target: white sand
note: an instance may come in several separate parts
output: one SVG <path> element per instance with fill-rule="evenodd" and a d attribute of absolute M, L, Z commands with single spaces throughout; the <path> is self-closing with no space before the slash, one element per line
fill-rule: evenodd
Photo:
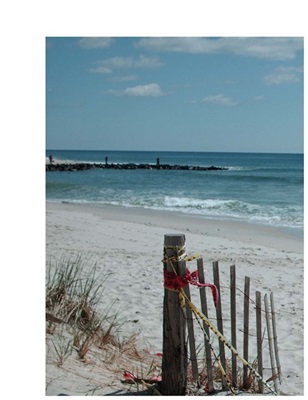
<path fill-rule="evenodd" d="M 139 344 L 141 349 L 149 349 L 153 353 L 162 351 L 162 340 L 163 268 L 162 264 L 164 235 L 170 233 L 183 233 L 186 237 L 188 254 L 201 253 L 203 257 L 207 282 L 213 282 L 212 261 L 219 261 L 222 291 L 223 310 L 226 321 L 225 336 L 231 337 L 228 325 L 229 283 L 229 266 L 235 263 L 236 269 L 239 305 L 238 306 L 238 350 L 242 355 L 242 293 L 245 275 L 251 278 L 251 296 L 253 300 L 257 289 L 262 295 L 274 293 L 280 363 L 282 368 L 282 384 L 277 387 L 281 392 L 291 395 L 303 395 L 303 367 L 304 352 L 303 337 L 304 324 L 303 271 L 303 240 L 279 229 L 229 221 L 200 219 L 196 217 L 146 210 L 47 203 L 47 255 L 47 261 L 59 260 L 64 256 L 80 254 L 86 259 L 97 263 L 101 274 L 113 274 L 107 279 L 106 303 L 113 303 L 113 308 L 120 311 L 120 315 L 126 322 L 123 326 L 123 336 L 139 331 Z M 64 393 L 76 394 L 82 393 L 82 380 L 73 378 L 72 373 L 62 373 L 48 365 L 47 372 L 47 394 L 59 394 L 62 386 Z M 251 326 L 252 332 L 250 350 L 252 359 L 256 356 L 255 343 L 255 323 L 253 306 L 251 306 Z M 264 352 L 264 368 L 270 368 L 267 346 Z M 191 287 L 193 301 L 198 305 L 198 289 Z M 214 312 L 209 290 L 208 295 L 210 312 Z M 196 269 L 196 265 L 194 261 L 186 266 L 192 270 Z M 271 376 L 270 370 L 265 369 L 264 376 Z M 105 380 L 113 378 L 106 373 Z M 92 377 L 98 372 L 91 369 Z M 103 379 L 101 370 L 98 375 Z M 72 365 L 70 371 L 75 371 Z"/>

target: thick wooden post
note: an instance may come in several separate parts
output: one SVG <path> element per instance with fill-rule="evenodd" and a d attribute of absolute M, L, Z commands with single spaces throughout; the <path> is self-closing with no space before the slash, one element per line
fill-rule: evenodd
<path fill-rule="evenodd" d="M 185 337 L 186 335 L 186 323 L 184 313 L 184 309 L 181 308 L 178 291 L 165 289 L 164 298 L 163 323 L 163 348 L 161 393 L 164 395 L 185 395 L 187 382 L 187 346 Z M 165 235 L 164 246 L 164 269 L 170 272 L 174 272 L 180 276 L 184 276 L 186 272 L 186 266 L 185 261 L 179 260 L 179 256 L 185 253 L 185 235 L 173 234 Z"/>

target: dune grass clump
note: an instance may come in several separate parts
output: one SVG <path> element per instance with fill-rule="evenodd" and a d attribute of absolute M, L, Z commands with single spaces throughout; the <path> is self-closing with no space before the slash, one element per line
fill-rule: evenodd
<path fill-rule="evenodd" d="M 53 387 L 60 373 L 61 379 L 78 379 L 79 384 L 78 393 L 82 392 L 87 395 L 102 391 L 104 394 L 105 387 L 112 387 L 117 381 L 122 390 L 124 371 L 146 378 L 153 373 L 160 375 L 160 358 L 145 349 L 139 351 L 137 341 L 139 333 L 121 338 L 121 332 L 126 321 L 120 321 L 120 316 L 118 312 L 111 312 L 114 304 L 108 299 L 107 282 L 108 276 L 101 274 L 96 263 L 91 268 L 91 263 L 80 256 L 73 258 L 63 258 L 57 262 L 49 262 L 46 271 L 46 344 L 47 382 L 46 389 Z M 144 390 L 134 381 L 127 390 L 140 391 Z M 53 367 L 62 368 L 63 374 L 58 371 L 54 376 Z M 93 375 L 89 376 L 88 364 L 93 370 Z M 110 383 L 103 382 L 108 377 Z M 153 359 L 157 360 L 154 366 Z"/>
<path fill-rule="evenodd" d="M 110 304 L 103 313 L 97 311 L 98 305 L 106 303 L 103 298 L 104 292 L 105 282 L 108 276 L 100 277 L 97 273 L 97 266 L 95 263 L 89 271 L 85 267 L 85 263 L 79 255 L 73 259 L 63 259 L 54 265 L 50 262 L 47 266 L 46 291 L 46 311 L 47 333 L 60 335 L 63 340 L 58 340 L 53 342 L 58 358 L 58 364 L 62 365 L 64 361 L 71 353 L 74 348 L 77 352 L 81 360 L 84 359 L 92 344 L 94 344 L 100 347 L 108 343 L 115 345 L 121 346 L 120 340 L 117 336 L 117 332 L 121 325 L 117 318 L 117 314 L 110 315 Z M 63 324 L 70 328 L 72 335 L 71 339 L 67 338 L 63 333 L 59 332 L 59 326 Z"/>

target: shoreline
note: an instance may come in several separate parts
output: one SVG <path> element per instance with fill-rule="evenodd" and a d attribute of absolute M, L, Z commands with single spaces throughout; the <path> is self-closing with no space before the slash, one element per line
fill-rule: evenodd
<path fill-rule="evenodd" d="M 303 239 L 275 227 L 269 227 L 240 222 L 221 220 L 212 220 L 172 212 L 109 206 L 102 206 L 46 202 L 46 260 L 49 264 L 60 263 L 64 258 L 73 260 L 75 256 L 81 255 L 86 264 L 86 272 L 95 263 L 99 275 L 107 277 L 106 290 L 102 311 L 111 305 L 111 312 L 120 316 L 124 323 L 120 334 L 126 337 L 137 332 L 140 349 L 150 349 L 151 354 L 162 351 L 162 314 L 164 290 L 163 283 L 163 246 L 165 234 L 176 233 L 185 234 L 188 255 L 201 254 L 204 261 L 204 269 L 207 282 L 213 282 L 212 262 L 219 261 L 221 289 L 221 297 L 226 308 L 230 300 L 229 286 L 229 273 L 231 264 L 236 266 L 238 295 L 241 300 L 237 309 L 238 339 L 238 348 L 242 353 L 241 333 L 243 325 L 242 297 L 245 277 L 251 277 L 251 296 L 253 304 L 255 291 L 260 291 L 262 295 L 274 292 L 279 355 L 282 371 L 282 382 L 280 389 L 283 394 L 296 395 L 303 395 L 304 345 L 304 276 Z M 49 385 L 47 394 L 56 395 L 64 384 L 69 395 L 77 393 L 81 384 L 80 371 L 76 369 L 76 362 L 67 366 L 78 375 L 78 381 L 67 378 L 60 378 L 50 359 L 47 374 Z M 251 324 L 250 361 L 256 358 L 255 325 L 253 318 Z M 107 388 L 111 380 L 93 367 L 93 373 L 97 375 Z M 227 314 L 224 324 L 226 337 L 230 339 L 229 320 Z M 191 287 L 192 302 L 198 301 L 198 289 Z M 264 367 L 267 374 L 270 366 L 266 359 L 267 349 L 264 353 Z M 209 314 L 214 317 L 215 310 L 212 301 L 209 301 Z M 192 271 L 197 268 L 194 261 L 186 266 Z M 255 319 L 254 305 L 251 304 L 251 313 Z"/>
<path fill-rule="evenodd" d="M 211 217 L 195 214 L 190 214 L 176 211 L 148 209 L 141 207 L 128 207 L 115 205 L 85 204 L 65 202 L 55 202 L 46 200 L 46 208 L 54 208 L 55 210 L 78 211 L 91 213 L 105 218 L 137 223 L 147 223 L 150 218 L 153 226 L 169 227 L 171 222 L 176 231 L 182 230 L 184 234 L 188 230 L 193 233 L 207 235 L 212 235 L 218 238 L 223 238 L 227 237 L 233 240 L 242 240 L 249 243 L 253 240 L 258 244 L 270 246 L 277 248 L 281 248 L 281 240 L 289 242 L 286 250 L 299 252 L 303 252 L 304 240 L 303 228 L 292 228 L 255 223 L 243 220 Z"/>

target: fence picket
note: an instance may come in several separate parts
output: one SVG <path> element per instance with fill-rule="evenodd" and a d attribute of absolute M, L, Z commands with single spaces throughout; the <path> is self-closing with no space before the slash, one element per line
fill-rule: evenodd
<path fill-rule="evenodd" d="M 258 372 L 261 377 L 263 377 L 263 367 L 262 346 L 262 327 L 261 300 L 261 293 L 258 291 L 256 291 L 256 320 L 257 342 L 257 346 L 258 368 Z M 259 393 L 263 393 L 263 382 L 259 380 Z"/>
<path fill-rule="evenodd" d="M 243 357 L 237 350 L 236 266 L 230 265 L 230 306 L 231 338 L 230 342 L 224 334 L 221 291 L 218 261 L 212 263 L 214 284 L 218 292 L 218 299 L 213 285 L 198 285 L 205 283 L 203 260 L 200 256 L 187 257 L 185 250 L 185 236 L 176 234 L 165 235 L 164 252 L 164 269 L 165 287 L 163 325 L 163 348 L 161 394 L 166 395 L 186 395 L 188 354 L 187 349 L 187 333 L 190 351 L 189 353 L 193 380 L 204 385 L 203 389 L 209 394 L 214 393 L 214 365 L 217 364 L 223 390 L 227 389 L 234 394 L 238 393 L 233 389 L 238 387 L 238 359 L 243 365 L 243 389 L 252 389 L 257 380 L 257 391 L 263 395 L 265 387 L 273 394 L 277 395 L 277 374 L 281 383 L 281 370 L 278 352 L 273 292 L 270 296 L 271 302 L 271 319 L 267 293 L 264 297 L 264 310 L 262 310 L 261 295 L 259 291 L 255 291 L 256 327 L 257 353 L 257 367 L 253 366 L 249 361 L 250 286 L 250 278 L 245 275 L 244 298 Z M 262 311 L 264 311 L 268 338 L 272 376 L 267 380 L 263 378 L 263 369 L 266 370 L 263 365 L 263 356 Z M 195 319 L 203 332 L 206 363 L 206 376 L 203 375 L 205 367 L 199 373 L 196 348 L 197 347 L 194 324 Z M 206 286 L 210 286 L 216 307 L 217 328 L 209 319 L 206 292 Z M 189 284 L 199 286 L 200 299 L 202 313 L 191 301 Z M 193 260 L 197 258 L 198 275 L 187 270 L 185 262 Z M 226 346 L 231 352 L 231 369 L 227 364 L 225 350 Z M 219 356 L 212 344 L 212 338 L 218 338 Z M 271 378 L 274 382 L 274 388 L 268 383 Z M 222 286 L 223 290 L 228 286 Z"/>
<path fill-rule="evenodd" d="M 272 332 L 270 322 L 269 310 L 267 294 L 266 293 L 264 297 L 265 313 L 267 328 L 268 336 L 269 350 L 271 366 L 272 371 L 272 375 L 274 382 L 275 391 L 277 391 L 276 375 L 276 371 L 274 363 L 273 344 L 273 338 L 271 332 Z"/>
<path fill-rule="evenodd" d="M 192 377 L 195 382 L 198 378 L 198 367 L 196 350 L 195 339 L 192 311 L 188 305 L 186 305 L 186 320 L 187 326 L 190 355 L 190 359 L 192 368 Z M 191 299 L 189 286 L 187 285 L 184 289 L 185 293 L 189 299 L 190 300 Z"/>
<path fill-rule="evenodd" d="M 243 341 L 243 356 L 248 362 L 249 356 L 249 310 L 250 288 L 250 278 L 246 276 L 245 278 L 244 295 L 244 320 Z M 244 389 L 248 389 L 249 387 L 248 376 L 248 369 L 246 365 L 244 365 L 243 370 L 243 385 Z"/>
<path fill-rule="evenodd" d="M 280 384 L 281 382 L 281 369 L 279 357 L 278 348 L 277 338 L 276 323 L 275 310 L 273 293 L 271 292 L 270 296 L 271 304 L 272 320 L 273 330 L 273 334 L 274 346 L 276 362 L 278 373 L 279 379 Z"/>
<path fill-rule="evenodd" d="M 213 263 L 213 269 L 214 283 L 216 286 L 218 290 L 219 296 L 218 304 L 216 310 L 217 325 L 218 329 L 223 336 L 223 326 L 222 309 L 221 296 L 220 285 L 219 270 L 219 266 L 218 261 L 214 262 Z M 226 370 L 225 345 L 220 341 L 219 340 L 219 345 L 220 359 L 223 369 Z M 223 378 L 223 388 L 225 389 L 227 388 L 227 384 Z"/>
<path fill-rule="evenodd" d="M 213 378 L 212 362 L 211 349 L 204 337 L 204 343 L 206 355 L 206 363 L 208 382 L 208 393 L 212 393 L 214 391 Z M 203 314 L 208 318 L 207 298 L 206 295 L 205 287 L 200 287 L 200 293 L 201 309 Z M 203 260 L 204 259 L 200 258 L 197 261 L 198 272 L 199 278 L 200 283 L 205 283 Z M 203 327 L 208 337 L 210 337 L 210 331 L 208 326 L 203 322 Z"/>
<path fill-rule="evenodd" d="M 230 266 L 230 294 L 231 316 L 231 343 L 234 348 L 237 348 L 236 327 L 236 274 L 235 265 L 231 265 L 233 266 Z M 232 381 L 234 386 L 236 387 L 237 385 L 237 359 L 236 355 L 232 353 Z"/>

